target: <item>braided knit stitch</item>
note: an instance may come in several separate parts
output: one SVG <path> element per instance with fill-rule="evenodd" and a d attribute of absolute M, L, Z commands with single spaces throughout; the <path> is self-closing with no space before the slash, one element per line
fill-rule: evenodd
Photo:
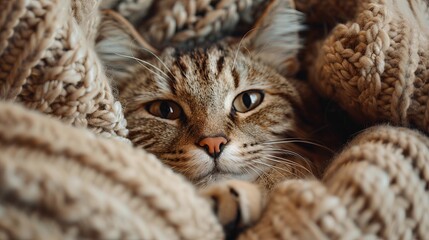
<path fill-rule="evenodd" d="M 335 100 L 357 120 L 364 123 L 386 121 L 403 126 L 415 126 L 429 133 L 429 50 L 429 18 L 427 2 L 419 0 L 409 1 L 394 0 L 390 1 L 378 0 L 361 2 L 363 9 L 356 18 L 345 24 L 339 24 L 324 42 L 313 67 L 310 71 L 310 79 L 313 85 L 317 87 L 322 94 Z"/>
<path fill-rule="evenodd" d="M 242 0 L 224 0 L 220 1 L 206 0 L 167 0 L 165 1 L 158 1 L 155 7 L 158 10 L 156 15 L 148 21 L 145 21 L 139 28 L 142 35 L 151 43 L 158 48 L 162 48 L 169 44 L 185 44 L 189 45 L 195 42 L 201 42 L 215 39 L 226 33 L 235 29 L 239 21 L 250 23 L 256 19 L 257 10 L 261 10 L 261 6 L 265 5 L 263 0 L 254 1 Z"/>
<path fill-rule="evenodd" d="M 152 7 L 153 0 L 102 0 L 100 6 L 101 9 L 111 9 L 116 11 L 127 19 L 134 24 L 138 24 L 142 18 L 146 17 L 150 7 Z"/>
<path fill-rule="evenodd" d="M 95 1 L 73 1 L 72 5 L 68 0 L 44 1 L 29 1 L 19 0 L 15 1 L 2 1 L 0 11 L 0 78 L 0 99 L 19 101 L 29 108 L 57 117 L 70 124 L 81 127 L 87 127 L 98 133 L 108 137 L 123 137 L 127 135 L 126 123 L 124 119 L 120 103 L 114 100 L 108 81 L 99 62 L 92 48 L 93 43 L 89 41 L 95 37 L 94 29 L 97 22 L 98 14 L 95 10 L 97 6 Z M 71 8 L 75 17 L 69 13 Z"/>

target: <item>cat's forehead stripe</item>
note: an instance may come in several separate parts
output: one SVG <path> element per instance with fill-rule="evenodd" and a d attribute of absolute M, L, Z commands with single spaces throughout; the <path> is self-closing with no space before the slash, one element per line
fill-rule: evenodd
<path fill-rule="evenodd" d="M 224 67 L 225 61 L 225 57 L 222 55 L 220 55 L 217 61 L 217 75 L 219 75 L 222 71 Z"/>
<path fill-rule="evenodd" d="M 236 90 L 239 87 L 240 83 L 240 76 L 237 70 L 235 69 L 237 68 L 233 68 L 232 71 L 232 75 L 234 82 L 234 86 Z"/>
<path fill-rule="evenodd" d="M 189 71 L 189 66 L 187 64 L 186 59 L 185 61 L 184 56 L 179 56 L 181 57 L 176 58 L 174 64 L 174 65 L 178 67 L 183 78 L 186 78 L 186 75 Z"/>
<path fill-rule="evenodd" d="M 172 74 L 169 74 L 170 78 L 169 76 L 168 82 L 170 89 L 172 93 L 172 94 L 176 95 L 176 87 L 177 81 L 176 77 Z"/>

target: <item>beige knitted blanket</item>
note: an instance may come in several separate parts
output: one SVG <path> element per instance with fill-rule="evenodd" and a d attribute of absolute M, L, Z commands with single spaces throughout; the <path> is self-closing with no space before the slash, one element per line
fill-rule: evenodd
<path fill-rule="evenodd" d="M 149 0 L 104 0 L 100 2 L 96 0 L 2 0 L 0 6 L 0 128 L 0 239 L 223 239 L 223 232 L 208 204 L 185 179 L 165 167 L 153 156 L 131 146 L 126 139 L 127 131 L 120 103 L 116 101 L 103 68 L 93 49 L 99 18 L 98 7 L 114 9 L 131 21 L 151 44 L 158 48 L 170 45 L 193 44 L 251 27 L 266 5 L 266 1 L 226 0 L 153 1 Z M 311 32 L 322 26 L 325 36 L 310 37 L 303 55 L 304 71 L 308 71 L 309 80 L 322 95 L 332 99 L 353 116 L 354 120 L 367 125 L 384 122 L 392 124 L 372 127 L 358 134 L 335 158 L 322 180 L 291 180 L 280 184 L 270 196 L 261 220 L 240 235 L 239 239 L 423 239 L 429 237 L 429 139 L 425 134 L 429 133 L 429 17 L 428 2 L 424 0 L 369 0 L 359 1 L 325 0 L 295 0 L 296 7 L 306 13 Z"/>

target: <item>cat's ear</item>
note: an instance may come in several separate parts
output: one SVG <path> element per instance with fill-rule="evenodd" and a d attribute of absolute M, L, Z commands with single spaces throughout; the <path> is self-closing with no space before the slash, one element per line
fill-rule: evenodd
<path fill-rule="evenodd" d="M 101 12 L 102 17 L 99 26 L 95 47 L 95 49 L 99 57 L 105 66 L 107 75 L 113 78 L 113 84 L 119 86 L 129 79 L 133 77 L 133 71 L 136 65 L 140 64 L 138 59 L 144 59 L 160 53 L 157 50 L 151 46 L 142 38 L 131 24 L 119 14 L 110 10 L 105 10 Z"/>
<path fill-rule="evenodd" d="M 246 46 L 253 54 L 255 56 L 276 69 L 284 75 L 291 76 L 297 72 L 299 68 L 299 64 L 297 58 L 297 54 L 302 46 L 302 42 L 299 35 L 300 31 L 304 30 L 304 15 L 295 9 L 293 0 L 275 0 L 270 2 L 266 9 L 254 26 L 254 28 L 248 32 L 246 39 Z"/>

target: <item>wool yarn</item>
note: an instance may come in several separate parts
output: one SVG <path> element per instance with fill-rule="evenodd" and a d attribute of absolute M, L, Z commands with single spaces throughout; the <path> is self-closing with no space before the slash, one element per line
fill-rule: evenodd
<path fill-rule="evenodd" d="M 138 28 L 143 37 L 144 37 L 157 48 L 162 48 L 166 46 L 186 44 L 191 45 L 217 39 L 226 33 L 231 32 L 237 28 L 238 24 L 244 25 L 254 22 L 266 2 L 261 0 L 252 1 L 246 0 L 224 0 L 220 1 L 206 0 L 168 0 L 166 1 L 156 1 L 154 8 L 158 10 L 156 15 L 148 20 L 143 22 Z"/>
<path fill-rule="evenodd" d="M 88 1 L 79 0 L 18 0 L 0 2 L 0 135 L 0 239 L 83 239 L 223 239 L 223 232 L 208 204 L 185 179 L 164 166 L 152 155 L 115 139 L 125 140 L 127 131 L 120 104 L 114 98 L 110 85 L 93 47 L 100 16 L 96 10 L 100 6 L 115 9 L 141 28 L 148 39 L 155 39 L 163 45 L 192 41 L 235 30 L 254 20 L 263 1 L 177 1 L 177 5 L 170 1 L 121 0 Z M 314 1 L 296 0 L 296 7 L 309 14 L 309 22 L 325 21 L 332 25 L 341 21 L 315 49 L 317 54 L 308 69 L 311 83 L 325 96 L 332 98 L 360 122 L 390 122 L 395 125 L 414 126 L 421 130 L 386 125 L 376 126 L 360 133 L 335 157 L 321 180 L 291 180 L 280 183 L 270 195 L 261 220 L 240 235 L 238 239 L 424 239 L 429 233 L 429 172 L 428 105 L 428 20 L 427 1 L 417 0 Z M 331 13 L 330 6 L 337 6 L 338 16 L 326 19 Z M 149 14 L 148 9 L 165 3 L 155 14 Z M 207 34 L 195 34 L 207 27 Z"/>
<path fill-rule="evenodd" d="M 0 238 L 5 239 L 196 239 L 222 239 L 222 229 L 211 210 L 209 203 L 197 195 L 195 188 L 181 176 L 174 173 L 153 156 L 141 150 L 132 148 L 129 144 L 99 137 L 84 129 L 77 129 L 36 112 L 32 112 L 16 104 L 0 102 Z"/>
<path fill-rule="evenodd" d="M 103 0 L 100 4 L 100 9 L 110 9 L 114 10 L 120 14 L 128 20 L 133 24 L 138 24 L 143 18 L 147 16 L 149 9 L 151 8 L 154 1 L 152 0 Z"/>
<path fill-rule="evenodd" d="M 115 100 L 101 64 L 92 49 L 98 18 L 97 1 L 70 1 L 66 0 L 44 1 L 33 1 L 18 0 L 14 1 L 1 1 L 0 6 L 0 48 L 0 99 L 19 102 L 28 107 L 58 118 L 67 123 L 79 127 L 88 128 L 97 133 L 107 137 L 113 137 L 124 141 L 127 134 L 126 121 L 123 116 L 121 104 Z"/>
<path fill-rule="evenodd" d="M 309 180 L 292 180 L 279 184 L 270 197 L 270 201 L 262 219 L 253 227 L 247 230 L 239 239 L 416 239 L 425 239 L 429 233 L 429 196 L 428 192 L 429 174 L 429 139 L 422 133 L 405 128 L 386 126 L 378 126 L 369 129 L 357 136 L 333 161 L 321 182 Z"/>
<path fill-rule="evenodd" d="M 429 77 L 429 14 L 427 1 L 417 0 L 410 1 L 392 0 L 359 1 L 361 10 L 354 19 L 344 24 L 338 24 L 321 44 L 313 65 L 309 69 L 311 83 L 318 89 L 321 94 L 336 101 L 351 115 L 358 121 L 365 124 L 369 124 L 377 122 L 389 122 L 396 125 L 417 127 L 425 132 L 429 132 L 429 87 L 428 83 Z"/>

